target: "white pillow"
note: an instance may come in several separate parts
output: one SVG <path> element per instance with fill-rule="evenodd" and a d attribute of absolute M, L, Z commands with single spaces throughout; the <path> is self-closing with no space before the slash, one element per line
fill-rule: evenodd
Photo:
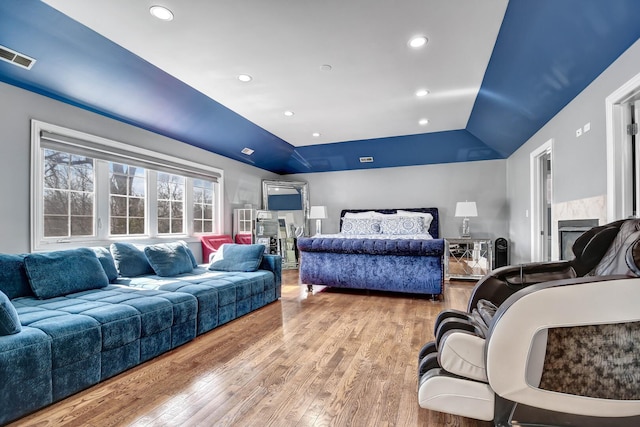
<path fill-rule="evenodd" d="M 385 215 L 375 211 L 366 211 L 364 212 L 345 212 L 343 218 L 357 218 L 364 219 L 379 218 Z"/>
<path fill-rule="evenodd" d="M 424 227 L 424 231 L 425 233 L 429 231 L 430 225 L 433 219 L 433 218 L 432 214 L 423 212 L 415 212 L 402 210 L 398 210 L 397 212 L 399 216 L 414 217 L 422 217 L 423 219 Z"/>

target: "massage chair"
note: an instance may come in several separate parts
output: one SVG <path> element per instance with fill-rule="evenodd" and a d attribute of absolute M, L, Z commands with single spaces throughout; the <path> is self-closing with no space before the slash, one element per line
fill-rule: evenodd
<path fill-rule="evenodd" d="M 525 425 L 608 426 L 640 425 L 640 219 L 629 219 L 593 228 L 578 238 L 572 247 L 575 259 L 567 261 L 534 263 L 497 268 L 480 280 L 473 289 L 466 311 L 444 310 L 435 320 L 434 339 L 419 351 L 418 384 L 418 405 L 428 409 L 493 422 L 497 426 Z"/>

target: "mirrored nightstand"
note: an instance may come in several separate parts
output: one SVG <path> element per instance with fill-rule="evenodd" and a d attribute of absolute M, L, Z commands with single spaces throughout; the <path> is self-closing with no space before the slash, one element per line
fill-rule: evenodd
<path fill-rule="evenodd" d="M 477 280 L 481 278 L 492 270 L 493 255 L 492 252 L 492 241 L 488 239 L 462 238 L 445 238 L 446 245 L 445 268 L 445 279 Z"/>

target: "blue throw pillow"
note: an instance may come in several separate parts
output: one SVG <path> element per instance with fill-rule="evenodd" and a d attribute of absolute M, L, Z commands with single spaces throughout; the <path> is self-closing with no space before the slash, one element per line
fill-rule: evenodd
<path fill-rule="evenodd" d="M 192 263 L 193 268 L 194 268 L 198 267 L 198 263 L 193 253 L 186 242 L 181 240 L 182 241 L 178 241 L 178 243 L 182 244 L 186 249 Z"/>
<path fill-rule="evenodd" d="M 24 255 L 0 254 L 0 290 L 6 294 L 11 299 L 26 296 L 33 296 L 29 283 L 29 281 L 24 268 Z"/>
<path fill-rule="evenodd" d="M 145 246 L 144 253 L 153 269 L 158 276 L 174 276 L 193 271 L 193 264 L 185 246 L 180 242 L 166 243 Z"/>
<path fill-rule="evenodd" d="M 26 256 L 24 260 L 25 268 L 33 293 L 40 299 L 52 298 L 86 290 L 102 288 L 108 286 L 109 281 L 101 264 L 94 252 L 89 247 L 69 250 L 57 251 L 45 253 L 33 253 Z"/>
<path fill-rule="evenodd" d="M 230 271 L 249 272 L 256 271 L 259 267 L 261 263 L 265 249 L 264 245 L 260 244 L 243 245 L 241 244 L 223 244 L 216 253 L 209 267 L 209 270 L 220 271 Z"/>
<path fill-rule="evenodd" d="M 93 250 L 101 264 L 107 276 L 110 283 L 112 283 L 118 278 L 118 274 L 113 257 L 108 249 L 104 247 L 93 247 L 89 249 Z"/>
<path fill-rule="evenodd" d="M 154 270 L 149 263 L 144 251 L 144 247 L 140 247 L 131 243 L 121 242 L 117 242 L 110 245 L 110 250 L 115 262 L 116 267 L 120 275 L 126 277 L 133 277 L 148 274 L 154 274 Z"/>
<path fill-rule="evenodd" d="M 16 309 L 4 293 L 0 292 L 0 336 L 15 334 L 21 331 L 21 326 Z"/>

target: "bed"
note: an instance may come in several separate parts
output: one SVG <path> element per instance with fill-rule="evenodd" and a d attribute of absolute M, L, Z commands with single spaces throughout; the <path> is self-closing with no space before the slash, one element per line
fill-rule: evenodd
<path fill-rule="evenodd" d="M 439 237 L 438 208 L 410 208 L 374 210 L 351 209 L 342 211 L 340 219 L 340 233 L 333 235 L 323 235 L 298 239 L 297 243 L 300 255 L 299 280 L 311 289 L 313 285 L 431 295 L 435 299 L 441 299 L 443 294 L 445 241 Z"/>

